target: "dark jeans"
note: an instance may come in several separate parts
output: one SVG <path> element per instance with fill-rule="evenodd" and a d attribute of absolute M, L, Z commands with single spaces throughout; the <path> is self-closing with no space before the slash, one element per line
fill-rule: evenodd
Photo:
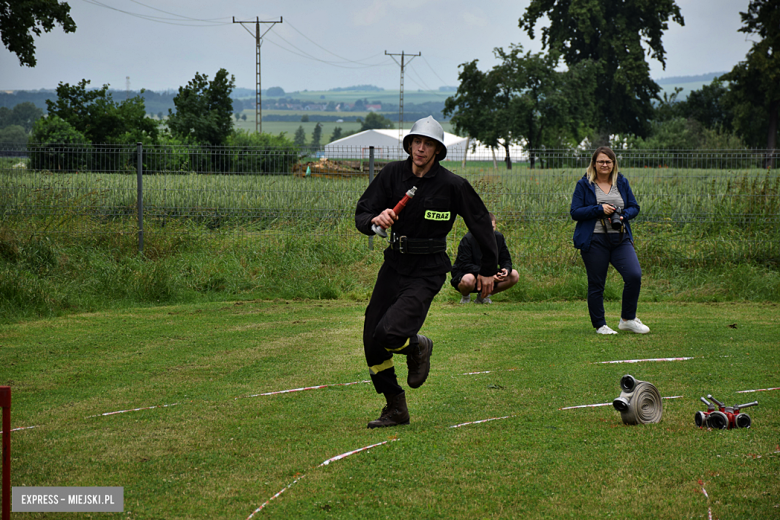
<path fill-rule="evenodd" d="M 633 245 L 628 239 L 626 235 L 614 234 L 594 234 L 588 252 L 580 251 L 587 271 L 588 283 L 588 294 L 587 299 L 590 318 L 594 328 L 599 328 L 606 324 L 603 297 L 609 264 L 611 263 L 622 277 L 624 282 L 621 317 L 625 320 L 630 320 L 636 317 L 637 304 L 641 287 L 641 269 Z"/>
<path fill-rule="evenodd" d="M 440 290 L 446 279 L 446 274 L 423 277 L 412 277 L 400 275 L 386 263 L 380 268 L 377 279 L 365 316 L 363 335 L 364 351 L 371 378 L 377 393 L 396 395 L 403 391 L 402 387 L 398 384 L 393 361 L 393 353 L 406 355 L 409 347 L 417 348 L 417 334 L 422 327 L 433 299 Z"/>

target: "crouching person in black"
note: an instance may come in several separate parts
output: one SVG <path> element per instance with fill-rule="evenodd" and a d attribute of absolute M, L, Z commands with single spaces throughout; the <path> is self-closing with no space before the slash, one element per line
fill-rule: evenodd
<path fill-rule="evenodd" d="M 467 181 L 442 167 L 439 163 L 447 154 L 442 127 L 431 116 L 417 121 L 403 141 L 404 150 L 411 156 L 404 161 L 392 162 L 383 168 L 358 201 L 355 218 L 357 229 L 367 235 L 374 235 L 373 225 L 392 230 L 389 247 L 384 251 L 384 262 L 379 271 L 370 302 L 366 310 L 363 335 L 364 351 L 370 374 L 376 392 L 385 395 L 386 403 L 379 418 L 368 423 L 368 428 L 387 427 L 410 422 L 404 391 L 396 377 L 393 354 L 406 355 L 408 371 L 407 384 L 412 388 L 418 388 L 427 380 L 434 341 L 419 333 L 423 325 L 432 300 L 442 287 L 451 268 L 450 259 L 446 252 L 446 237 L 453 225 L 457 215 L 461 215 L 469 229 L 480 244 L 483 255 L 477 285 L 483 298 L 491 294 L 497 259 L 497 247 L 489 214 L 482 200 Z M 414 196 L 399 215 L 392 209 L 412 187 L 417 187 Z"/>
<path fill-rule="evenodd" d="M 464 304 L 471 303 L 471 293 L 476 292 L 477 272 L 481 269 L 482 254 L 480 246 L 473 235 L 469 232 L 464 236 L 459 245 L 456 260 L 452 269 L 451 285 L 462 294 L 460 303 Z M 494 284 L 492 294 L 504 291 L 514 286 L 519 280 L 519 273 L 512 268 L 512 260 L 504 237 L 496 228 L 496 218 L 491 212 L 490 215 L 497 243 L 499 271 L 493 276 Z M 481 294 L 477 294 L 475 302 L 479 304 L 492 304 L 490 297 L 482 298 Z"/>

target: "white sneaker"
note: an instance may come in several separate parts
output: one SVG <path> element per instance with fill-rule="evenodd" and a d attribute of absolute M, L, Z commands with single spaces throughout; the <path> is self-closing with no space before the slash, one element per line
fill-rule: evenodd
<path fill-rule="evenodd" d="M 480 304 L 491 304 L 493 303 L 489 295 L 485 298 L 481 298 L 481 295 L 477 295 L 476 300 L 475 298 L 475 303 Z"/>
<path fill-rule="evenodd" d="M 608 335 L 612 334 L 616 334 L 618 333 L 606 325 L 604 325 L 597 329 L 596 332 L 598 334 Z"/>
<path fill-rule="evenodd" d="M 466 304 L 470 303 L 471 299 L 470 300 L 471 296 L 470 294 L 463 296 L 462 297 L 459 303 L 462 304 Z"/>
<path fill-rule="evenodd" d="M 650 331 L 649 327 L 645 325 L 637 318 L 630 320 L 623 320 L 621 317 L 618 327 L 620 330 L 629 331 L 640 334 L 644 334 Z"/>

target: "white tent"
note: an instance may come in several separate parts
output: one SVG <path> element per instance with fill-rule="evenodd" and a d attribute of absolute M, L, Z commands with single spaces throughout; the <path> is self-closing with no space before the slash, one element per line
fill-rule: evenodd
<path fill-rule="evenodd" d="M 506 149 L 502 146 L 492 149 L 476 140 L 469 140 L 468 145 L 468 149 L 466 159 L 468 161 L 490 161 L 503 162 L 506 157 Z M 509 156 L 513 162 L 524 161 L 528 161 L 528 154 L 525 148 L 524 144 L 512 144 L 509 148 Z M 461 161 L 463 157 L 462 149 L 458 157 Z M 463 145 L 465 147 L 465 139 Z"/>
<path fill-rule="evenodd" d="M 369 147 L 374 146 L 374 157 L 378 160 L 402 160 L 407 158 L 408 154 L 403 150 L 402 143 L 403 136 L 409 133 L 408 129 L 403 130 L 400 139 L 398 130 L 388 129 L 374 129 L 364 131 L 332 142 L 324 146 L 324 156 L 331 159 L 368 158 L 369 154 Z M 466 139 L 444 131 L 444 143 L 448 151 L 448 160 L 462 160 Z"/>
<path fill-rule="evenodd" d="M 374 146 L 374 156 L 376 160 L 404 160 L 409 156 L 402 148 L 402 136 L 399 140 L 399 131 L 391 129 L 375 129 L 361 132 L 335 141 L 324 146 L 324 150 L 320 155 L 332 159 L 365 159 L 369 157 L 369 147 Z M 493 150 L 474 139 L 469 140 L 444 131 L 444 143 L 447 148 L 447 161 L 463 161 L 465 152 L 467 161 L 504 161 L 506 154 L 504 147 L 499 147 Z M 528 160 L 528 155 L 523 145 L 511 145 L 509 153 L 513 161 L 523 161 Z M 401 135 L 406 136 L 410 130 L 404 129 Z"/>

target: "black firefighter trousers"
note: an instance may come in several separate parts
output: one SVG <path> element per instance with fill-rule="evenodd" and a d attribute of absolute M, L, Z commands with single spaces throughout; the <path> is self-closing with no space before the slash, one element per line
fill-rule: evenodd
<path fill-rule="evenodd" d="M 364 351 L 371 378 L 377 393 L 395 395 L 404 391 L 397 381 L 393 361 L 393 353 L 405 355 L 411 347 L 417 349 L 417 334 L 422 327 L 433 299 L 440 290 L 446 279 L 446 274 L 441 274 L 422 277 L 412 277 L 399 274 L 385 262 L 380 269 L 371 299 L 366 310 L 363 335 Z"/>

